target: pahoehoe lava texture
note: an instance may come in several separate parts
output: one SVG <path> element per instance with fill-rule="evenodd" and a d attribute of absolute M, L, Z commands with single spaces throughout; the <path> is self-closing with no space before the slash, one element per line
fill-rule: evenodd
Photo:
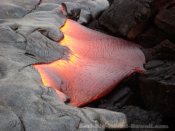
<path fill-rule="evenodd" d="M 3 131 L 46 131 L 81 130 L 89 128 L 93 130 L 99 129 L 104 130 L 107 128 L 120 128 L 127 127 L 127 122 L 125 114 L 102 109 L 88 108 L 79 108 L 67 105 L 60 100 L 54 89 L 43 86 L 42 82 L 38 73 L 33 67 L 32 64 L 39 63 L 47 63 L 62 58 L 66 53 L 68 49 L 57 43 L 62 37 L 63 35 L 58 28 L 63 25 L 66 18 L 62 13 L 60 9 L 60 0 L 42 0 L 40 4 L 40 0 L 29 0 L 25 1 L 21 0 L 1 0 L 0 6 L 4 8 L 0 8 L 0 122 L 0 130 Z M 50 3 L 45 3 L 47 1 Z"/>
<path fill-rule="evenodd" d="M 115 37 L 109 36 L 93 30 L 87 28 L 73 21 L 68 19 L 65 24 L 61 29 L 64 35 L 63 39 L 60 43 L 65 46 L 69 48 L 71 52 L 68 59 L 62 59 L 49 64 L 41 64 L 35 65 L 41 75 L 44 84 L 53 88 L 57 90 L 57 92 L 62 99 L 65 100 L 69 97 L 71 105 L 80 106 L 84 105 L 105 95 L 111 91 L 120 82 L 125 78 L 130 75 L 134 72 L 140 72 L 144 71 L 143 64 L 145 63 L 145 59 L 144 55 L 137 45 L 131 42 L 120 39 Z"/>

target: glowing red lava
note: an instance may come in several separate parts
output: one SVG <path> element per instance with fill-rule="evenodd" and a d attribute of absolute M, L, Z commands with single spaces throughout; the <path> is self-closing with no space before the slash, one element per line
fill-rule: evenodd
<path fill-rule="evenodd" d="M 68 96 L 70 99 L 70 104 L 77 106 L 81 106 L 93 101 L 105 95 L 111 91 L 114 87 L 126 77 L 130 75 L 134 72 L 139 72 L 144 70 L 143 65 L 145 61 L 145 58 L 142 52 L 137 45 L 127 41 L 121 39 L 106 35 L 96 31 L 87 28 L 73 21 L 68 19 L 65 24 L 61 29 L 64 35 L 64 39 L 60 41 L 61 45 L 66 46 L 72 51 L 68 60 L 61 59 L 49 64 L 39 64 L 33 66 L 37 69 L 41 76 L 42 81 L 44 85 L 55 89 L 64 102 Z"/>

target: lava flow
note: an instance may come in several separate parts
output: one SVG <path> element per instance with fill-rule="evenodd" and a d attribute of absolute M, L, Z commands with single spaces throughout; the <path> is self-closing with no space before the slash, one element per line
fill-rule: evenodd
<path fill-rule="evenodd" d="M 39 64 L 34 66 L 40 74 L 44 85 L 49 87 L 54 88 L 60 97 L 64 102 L 68 97 L 71 104 L 75 106 L 81 106 L 93 101 L 105 95 L 111 91 L 120 82 L 125 78 L 130 75 L 134 72 L 140 72 L 144 70 L 143 65 L 145 61 L 145 58 L 142 52 L 137 45 L 132 43 L 115 37 L 109 36 L 93 30 L 87 28 L 73 21 L 68 19 L 65 24 L 61 29 L 64 35 L 64 39 L 60 41 L 61 45 L 67 46 L 71 51 L 71 53 L 68 60 L 64 59 L 55 61 L 55 62 L 48 64 Z"/>

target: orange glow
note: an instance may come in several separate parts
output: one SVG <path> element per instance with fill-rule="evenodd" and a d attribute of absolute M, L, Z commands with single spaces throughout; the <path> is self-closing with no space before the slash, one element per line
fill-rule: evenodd
<path fill-rule="evenodd" d="M 39 71 L 43 84 L 48 87 L 54 88 L 62 99 L 64 102 L 67 97 L 70 98 L 70 104 L 77 106 L 82 106 L 107 94 L 123 79 L 134 72 L 137 72 L 136 68 L 143 71 L 143 63 L 145 62 L 143 53 L 140 50 L 136 45 L 126 41 L 113 37 L 97 32 L 82 26 L 77 23 L 73 21 L 68 19 L 65 24 L 61 29 L 64 35 L 64 37 L 59 43 L 64 46 L 67 46 L 71 52 L 68 59 L 63 59 L 55 61 L 49 64 L 38 64 L 33 66 Z"/>

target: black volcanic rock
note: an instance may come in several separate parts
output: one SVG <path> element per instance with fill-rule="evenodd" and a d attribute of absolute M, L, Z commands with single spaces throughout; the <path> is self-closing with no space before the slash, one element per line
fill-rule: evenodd
<path fill-rule="evenodd" d="M 115 34 L 118 35 L 125 37 L 131 38 L 135 38 L 138 34 L 142 32 L 146 25 L 149 18 L 150 18 L 151 14 L 151 8 L 152 0 L 144 0 L 140 1 L 136 0 L 121 0 L 114 0 L 110 8 L 105 11 L 104 12 L 99 19 L 99 24 L 103 26 Z"/>
<path fill-rule="evenodd" d="M 134 82 L 138 84 L 138 80 L 133 81 L 133 80 L 128 80 L 124 82 L 126 83 L 121 84 L 120 87 L 114 90 L 110 94 L 105 97 L 101 99 L 96 102 L 90 104 L 89 106 L 98 108 L 102 108 L 110 110 L 124 113 L 127 117 L 128 124 L 130 128 L 135 128 L 130 126 L 135 125 L 157 125 L 161 124 L 163 115 L 157 111 L 150 110 L 146 109 L 144 109 L 142 105 L 146 104 L 142 102 L 142 97 L 146 97 L 144 96 L 139 96 L 141 95 L 137 87 L 125 86 L 126 84 L 127 86 L 129 81 L 132 83 Z M 131 79 L 133 79 L 132 77 Z M 137 92 L 139 93 L 136 93 Z M 145 94 L 146 96 L 146 93 Z"/>
<path fill-rule="evenodd" d="M 174 94 L 175 92 L 174 87 L 175 89 L 174 80 L 174 72 L 175 66 L 174 64 L 170 63 L 167 64 L 172 64 L 171 66 L 165 65 L 163 66 L 167 66 L 164 70 L 164 67 L 160 68 L 160 67 L 156 69 L 162 70 L 158 73 L 162 73 L 161 75 L 156 73 L 157 76 L 148 77 L 141 77 L 140 80 L 140 85 L 141 95 L 144 102 L 145 107 L 151 110 L 158 111 L 164 115 L 164 116 L 173 117 L 175 116 L 174 110 L 175 110 Z M 166 79 L 164 81 L 160 81 L 160 79 L 163 79 L 161 78 Z M 161 76 L 159 78 L 158 75 L 159 75 Z M 172 73 L 169 73 L 170 72 Z"/>
<path fill-rule="evenodd" d="M 132 125 L 136 124 L 137 125 L 157 125 L 161 123 L 162 121 L 162 116 L 160 115 L 161 114 L 153 111 L 148 111 L 135 106 L 126 106 L 122 108 L 117 110 L 118 111 L 120 111 L 126 114 L 128 120 L 128 124 L 132 126 Z"/>
<path fill-rule="evenodd" d="M 158 44 L 164 40 L 166 39 L 166 34 L 164 32 L 152 25 L 145 30 L 141 34 L 137 36 L 135 41 L 141 45 L 142 46 L 146 48 L 151 48 Z"/>
<path fill-rule="evenodd" d="M 175 33 L 175 4 L 174 6 L 175 2 L 175 1 L 171 3 L 170 3 L 161 10 L 160 11 L 155 18 L 155 22 L 158 27 L 166 33 L 172 37 L 172 39 L 174 39 Z"/>
<path fill-rule="evenodd" d="M 154 60 L 169 60 L 174 61 L 175 59 L 175 44 L 169 40 L 165 40 L 163 41 L 159 44 L 158 44 L 155 46 L 151 48 L 147 48 L 143 49 L 147 61 Z"/>
<path fill-rule="evenodd" d="M 175 100 L 174 102 L 175 96 L 174 97 L 175 89 L 175 44 L 169 41 L 170 40 L 165 40 L 158 45 L 153 48 L 147 50 L 146 57 L 147 55 L 148 61 L 145 67 L 147 70 L 145 75 L 139 77 L 139 82 L 140 92 L 146 108 L 153 110 L 158 111 L 167 116 L 175 117 L 175 111 L 174 113 L 175 107 Z"/>

